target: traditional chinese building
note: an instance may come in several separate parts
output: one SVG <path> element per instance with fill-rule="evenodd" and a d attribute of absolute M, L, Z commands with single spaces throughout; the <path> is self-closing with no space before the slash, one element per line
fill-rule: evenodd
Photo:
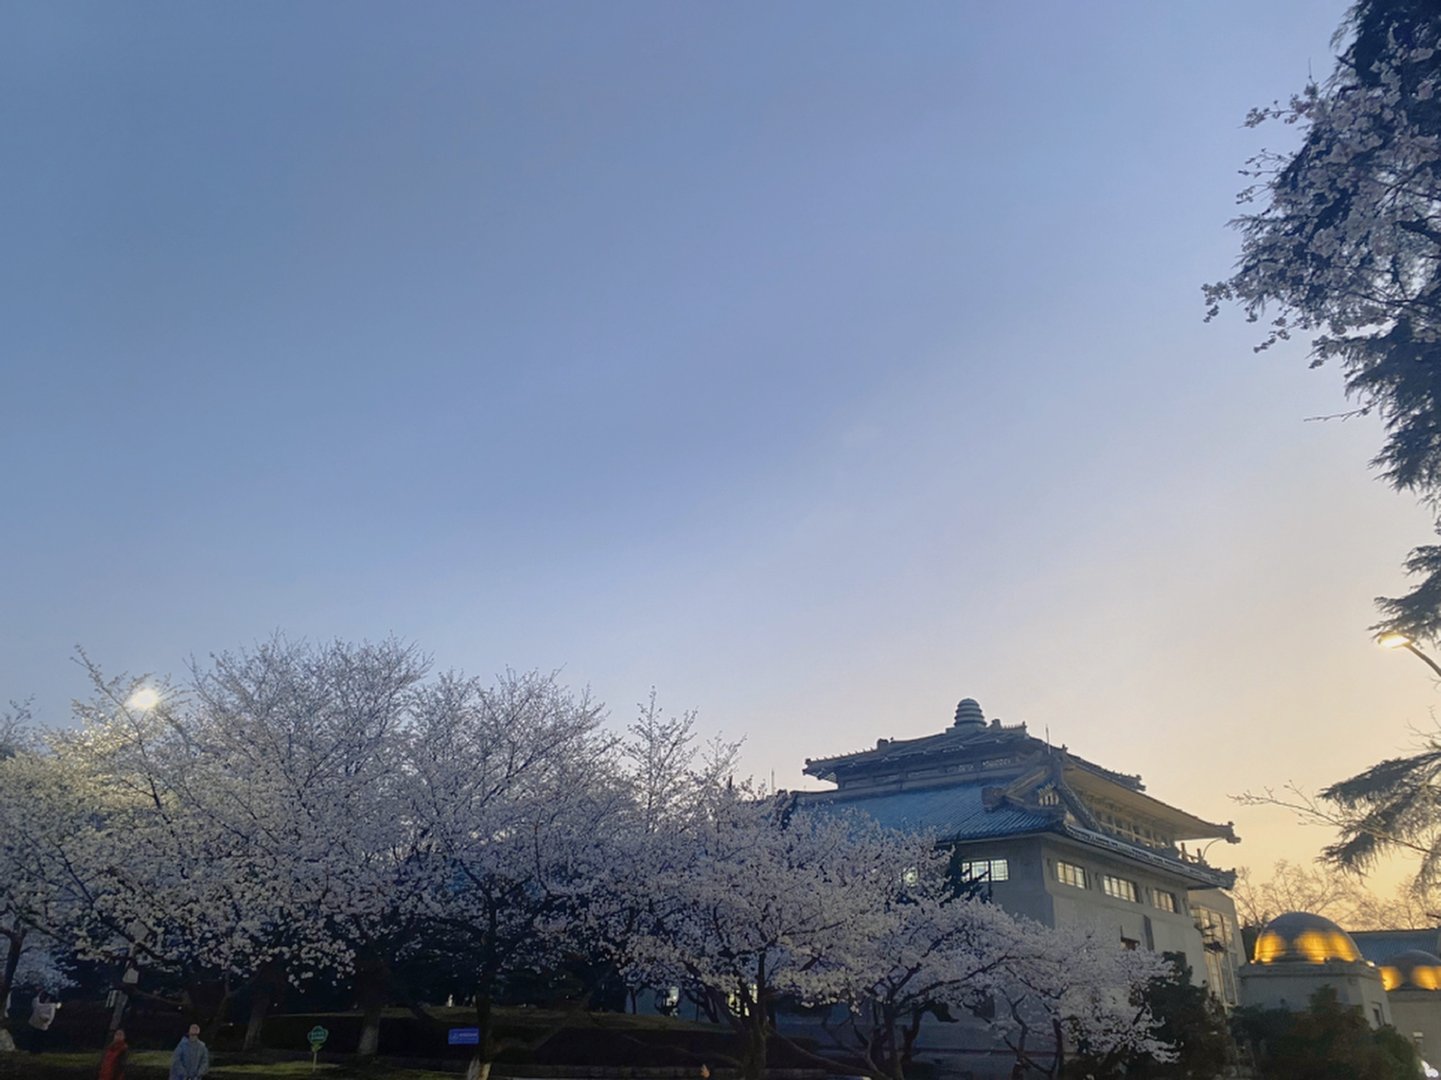
<path fill-rule="evenodd" d="M 1212 823 L 1149 795 L 1139 777 L 1112 771 L 1029 733 L 1025 724 L 1011 726 L 986 719 L 978 702 L 967 698 L 958 705 L 953 724 L 938 734 L 907 740 L 880 739 L 873 749 L 806 761 L 805 774 L 836 785 L 835 790 L 799 793 L 801 803 L 864 813 L 888 827 L 927 830 L 956 851 L 961 875 L 979 883 L 1005 909 L 1052 926 L 1082 924 L 1114 937 L 1118 947 L 1184 952 L 1195 974 L 1227 1006 L 1238 1003 L 1236 969 L 1244 960 L 1232 901 L 1222 890 L 1234 884 L 1234 873 L 1212 867 L 1185 847 L 1214 840 L 1237 841 L 1231 824 Z"/>

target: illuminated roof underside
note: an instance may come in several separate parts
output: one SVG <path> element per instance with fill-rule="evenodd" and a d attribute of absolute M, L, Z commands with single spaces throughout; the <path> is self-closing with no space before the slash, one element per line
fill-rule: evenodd
<path fill-rule="evenodd" d="M 1305 912 L 1290 912 L 1273 919 L 1258 935 L 1252 961 L 1257 964 L 1296 963 L 1359 962 L 1361 955 L 1355 943 L 1347 933 L 1331 920 Z"/>

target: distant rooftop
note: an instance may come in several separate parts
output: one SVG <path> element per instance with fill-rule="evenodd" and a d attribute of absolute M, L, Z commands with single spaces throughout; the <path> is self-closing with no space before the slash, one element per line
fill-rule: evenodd
<path fill-rule="evenodd" d="M 958 702 L 952 724 L 938 733 L 911 739 L 879 739 L 874 748 L 806 760 L 805 774 L 836 784 L 836 790 L 798 793 L 799 805 L 819 812 L 861 812 L 888 827 L 932 831 L 941 842 L 978 840 L 1050 831 L 1180 872 L 1200 883 L 1229 886 L 1232 875 L 1186 855 L 1176 842 L 1209 837 L 1237 841 L 1232 826 L 1207 821 L 1146 794 L 1140 777 L 1109 770 L 1030 734 L 1025 724 L 1006 725 L 998 718 L 987 719 L 977 700 L 968 697 Z"/>

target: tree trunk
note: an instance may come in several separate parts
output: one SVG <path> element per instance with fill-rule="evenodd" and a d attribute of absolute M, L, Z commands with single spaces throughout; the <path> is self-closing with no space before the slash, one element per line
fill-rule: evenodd
<path fill-rule="evenodd" d="M 246 1053 L 258 1048 L 264 1022 L 272 1005 L 283 994 L 285 986 L 284 972 L 279 965 L 271 963 L 264 966 L 257 974 L 252 984 L 253 992 L 242 1048 Z"/>
<path fill-rule="evenodd" d="M 746 1080 L 763 1080 L 766 1068 L 767 1056 L 767 1025 L 764 1011 L 756 1006 L 752 1014 L 746 1017 L 743 1034 L 742 1077 Z"/>
<path fill-rule="evenodd" d="M 893 1017 L 887 1016 L 887 1039 L 889 1055 L 888 1067 L 890 1080 L 903 1080 L 903 1069 L 901 1048 L 897 1037 L 895 1021 Z"/>
<path fill-rule="evenodd" d="M 488 1080 L 498 1048 L 493 1029 L 493 1002 L 488 990 L 478 988 L 474 1000 L 478 1038 L 475 1050 L 467 1067 L 466 1080 Z"/>
<path fill-rule="evenodd" d="M 8 1030 L 9 1026 L 8 1007 L 10 994 L 13 988 L 15 976 L 24 946 L 25 932 L 18 925 L 2 934 L 8 943 L 3 971 L 0 975 L 0 1052 L 13 1052 L 15 1048 L 13 1039 Z"/>
<path fill-rule="evenodd" d="M 359 1057 L 372 1058 L 377 1054 L 382 1013 L 386 1003 L 386 985 L 385 974 L 382 964 L 375 959 L 365 958 L 358 963 L 356 971 L 356 988 L 362 1015 L 362 1026 L 356 1052 Z"/>
<path fill-rule="evenodd" d="M 265 1018 L 271 1005 L 270 987 L 263 985 L 257 987 L 252 998 L 242 1048 L 246 1052 L 253 1051 L 258 1045 Z"/>
<path fill-rule="evenodd" d="M 225 1021 L 234 989 L 228 978 L 216 983 L 196 982 L 186 987 L 181 994 L 189 1020 L 200 1025 L 202 1040 L 209 1044 L 214 1042 L 216 1036 Z"/>
<path fill-rule="evenodd" d="M 362 1026 L 356 1051 L 358 1057 L 371 1058 L 377 1055 L 383 1005 L 376 1003 L 364 1006 L 362 1017 Z"/>
<path fill-rule="evenodd" d="M 1059 1020 L 1053 1020 L 1052 1024 L 1055 1047 L 1052 1069 L 1049 1075 L 1056 1078 L 1061 1075 L 1065 1060 L 1065 1041 L 1063 1028 Z"/>

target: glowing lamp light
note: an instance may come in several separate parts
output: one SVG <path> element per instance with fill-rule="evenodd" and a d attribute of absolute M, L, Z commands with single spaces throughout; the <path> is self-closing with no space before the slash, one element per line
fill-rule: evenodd
<path fill-rule="evenodd" d="M 1315 930 L 1303 932 L 1296 937 L 1295 948 L 1304 958 L 1313 963 L 1324 963 L 1331 960 L 1341 960 L 1349 962 L 1357 962 L 1361 957 L 1344 933 L 1329 931 Z"/>
<path fill-rule="evenodd" d="M 1378 645 L 1388 649 L 1403 649 L 1409 652 L 1425 663 L 1437 676 L 1441 679 L 1441 664 L 1421 650 L 1409 636 L 1399 631 L 1388 631 L 1377 636 L 1375 640 Z"/>
<path fill-rule="evenodd" d="M 1317 928 L 1304 930 L 1289 939 L 1273 930 L 1263 931 L 1256 943 L 1253 959 L 1256 964 L 1267 964 L 1293 960 L 1321 964 L 1333 961 L 1356 962 L 1360 960 L 1360 955 L 1350 938 L 1341 931 Z"/>
<path fill-rule="evenodd" d="M 126 703 L 129 708 L 143 711 L 147 711 L 153 708 L 159 703 L 161 696 L 158 691 L 150 687 L 141 687 L 132 693 Z"/>
<path fill-rule="evenodd" d="M 1253 958 L 1254 962 L 1261 964 L 1270 963 L 1284 956 L 1286 949 L 1285 939 L 1274 933 L 1263 933 L 1258 938 L 1255 945 Z"/>

